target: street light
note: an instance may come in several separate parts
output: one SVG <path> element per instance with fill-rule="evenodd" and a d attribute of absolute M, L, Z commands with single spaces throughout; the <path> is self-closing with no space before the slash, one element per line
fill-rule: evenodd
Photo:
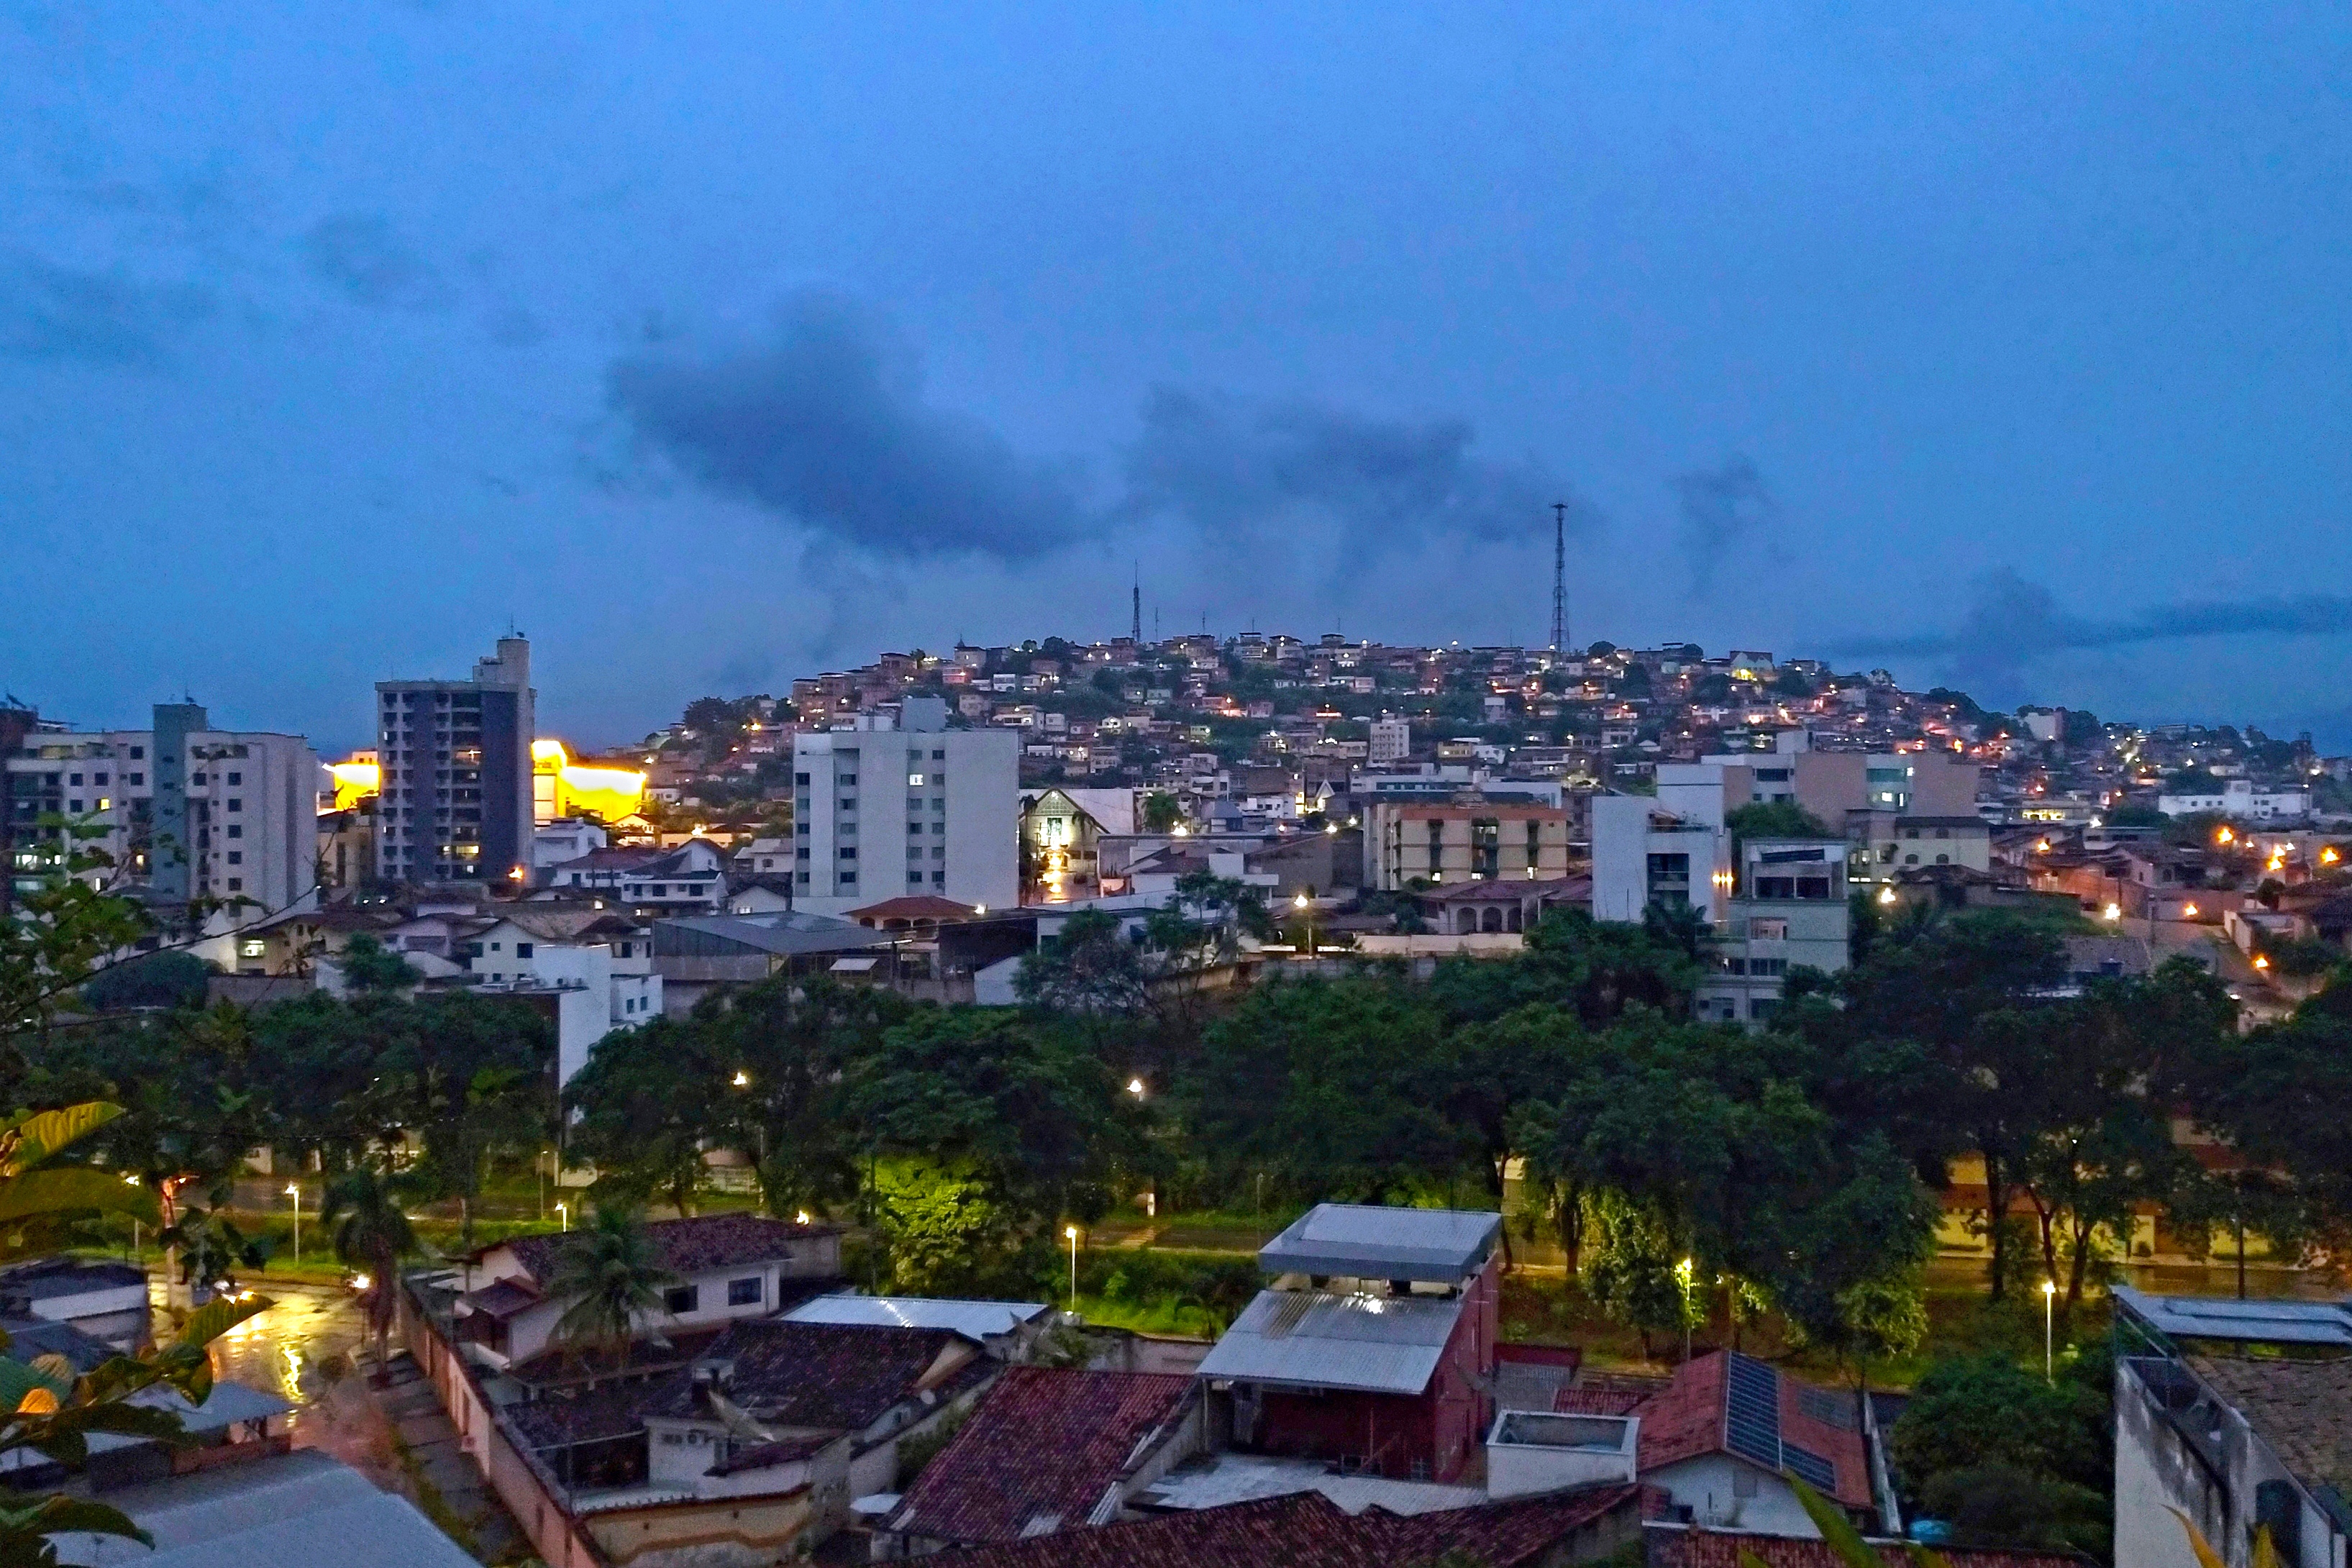
<path fill-rule="evenodd" d="M 1294 897 L 1293 907 L 1299 911 L 1306 926 L 1307 955 L 1310 959 L 1314 956 L 1314 935 L 1312 922 L 1312 901 L 1306 891 L 1302 889 Z"/>
<path fill-rule="evenodd" d="M 1695 1263 L 1693 1258 L 1686 1257 L 1676 1267 L 1675 1271 L 1682 1286 L 1685 1336 L 1685 1363 L 1689 1362 L 1691 1351 L 1691 1322 L 1690 1294 L 1694 1278 Z"/>
<path fill-rule="evenodd" d="M 731 1080 L 732 1086 L 740 1089 L 748 1087 L 751 1081 L 748 1073 L 739 1068 L 733 1075 Z"/>
<path fill-rule="evenodd" d="M 1077 1287 L 1077 1271 L 1079 1230 L 1074 1226 L 1066 1226 L 1065 1234 L 1070 1247 L 1070 1270 L 1069 1299 L 1070 1309 L 1074 1313 Z"/>
<path fill-rule="evenodd" d="M 559 1216 L 562 1230 L 568 1233 L 569 1226 L 569 1218 L 568 1205 L 560 1202 L 555 1205 Z"/>
<path fill-rule="evenodd" d="M 289 1183 L 284 1191 L 293 1201 L 292 1250 L 294 1266 L 299 1267 L 300 1256 L 299 1240 L 299 1203 L 300 1192 L 298 1184 Z"/>
<path fill-rule="evenodd" d="M 1140 1077 L 1130 1078 L 1126 1087 L 1128 1091 L 1139 1100 L 1145 1096 L 1147 1085 Z"/>
<path fill-rule="evenodd" d="M 2041 1286 L 2045 1301 L 2045 1382 L 2054 1382 L 2054 1342 L 2053 1337 L 2055 1285 L 2053 1280 L 2045 1278 Z"/>

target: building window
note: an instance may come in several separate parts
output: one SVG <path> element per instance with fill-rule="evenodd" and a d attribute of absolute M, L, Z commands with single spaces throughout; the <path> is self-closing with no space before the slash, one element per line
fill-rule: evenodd
<path fill-rule="evenodd" d="M 908 783 L 910 787 L 921 787 L 925 782 L 925 775 L 920 773 L 909 773 L 908 779 Z"/>
<path fill-rule="evenodd" d="M 857 873 L 854 871 L 837 873 L 837 884 L 841 887 L 846 888 L 855 887 L 857 882 Z"/>
<path fill-rule="evenodd" d="M 233 824 L 228 826 L 226 832 L 228 837 L 234 839 L 242 837 L 242 825 Z"/>
<path fill-rule="evenodd" d="M 226 774 L 227 783 L 232 785 L 241 784 L 241 772 L 231 772 Z"/>
<path fill-rule="evenodd" d="M 240 878 L 230 878 L 227 881 L 228 891 L 235 892 L 241 891 L 243 884 Z"/>
<path fill-rule="evenodd" d="M 763 1277 L 751 1277 L 730 1280 L 728 1288 L 728 1305 L 732 1306 L 760 1305 L 763 1300 Z"/>
<path fill-rule="evenodd" d="M 698 1286 L 690 1284 L 671 1289 L 665 1293 L 665 1308 L 671 1315 L 676 1316 L 693 1312 L 698 1310 Z"/>
<path fill-rule="evenodd" d="M 519 941 L 516 945 L 515 951 L 517 958 L 529 958 L 533 956 L 535 949 L 535 943 Z"/>
<path fill-rule="evenodd" d="M 226 809 L 232 813 L 241 811 L 241 799 L 232 797 L 226 803 Z"/>
<path fill-rule="evenodd" d="M 143 760 L 143 746 L 133 745 L 130 749 L 130 757 L 133 760 Z"/>
<path fill-rule="evenodd" d="M 241 865 L 242 861 L 241 851 L 229 851 L 226 856 L 227 864 L 234 866 Z"/>

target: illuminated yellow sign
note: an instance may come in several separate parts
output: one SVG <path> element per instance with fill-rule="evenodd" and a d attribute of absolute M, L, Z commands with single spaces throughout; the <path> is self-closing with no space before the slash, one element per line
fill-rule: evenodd
<path fill-rule="evenodd" d="M 618 822 L 638 812 L 647 786 L 647 773 L 636 769 L 572 763 L 561 741 L 544 738 L 532 742 L 532 757 L 538 794 L 551 817 L 593 816 L 609 824 Z"/>
<path fill-rule="evenodd" d="M 338 811 L 352 810 L 360 801 L 379 795 L 381 784 L 381 769 L 371 754 L 329 764 L 328 770 L 333 782 L 333 808 Z"/>

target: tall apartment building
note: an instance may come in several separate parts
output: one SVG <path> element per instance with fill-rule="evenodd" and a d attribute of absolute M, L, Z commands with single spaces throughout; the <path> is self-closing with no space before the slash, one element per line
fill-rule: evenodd
<path fill-rule="evenodd" d="M 1477 880 L 1518 881 L 1553 880 L 1569 875 L 1570 813 L 1563 806 L 1526 800 L 1485 799 L 1465 803 L 1375 798 L 1362 808 L 1364 887 L 1400 891 L 1417 881 L 1442 887 Z"/>
<path fill-rule="evenodd" d="M 1699 1019 L 1759 1024 L 1768 1021 L 1782 999 L 1786 973 L 1794 965 L 1832 973 L 1846 968 L 1850 963 L 1849 845 L 1839 840 L 1759 839 L 1742 843 L 1736 893 L 1727 900 L 1710 957 L 1714 969 L 1698 986 L 1693 1009 Z"/>
<path fill-rule="evenodd" d="M 1369 727 L 1368 763 L 1374 766 L 1402 762 L 1409 758 L 1412 752 L 1411 724 L 1407 719 L 1384 716 L 1371 721 Z"/>
<path fill-rule="evenodd" d="M 530 642 L 518 637 L 499 639 L 495 655 L 478 661 L 471 679 L 378 682 L 377 749 L 382 771 L 376 837 L 377 878 L 387 883 L 496 880 L 527 873 L 533 819 L 532 741 L 535 735 L 535 694 L 530 683 Z"/>
<path fill-rule="evenodd" d="M 305 738 L 289 734 L 215 731 L 202 705 L 157 704 L 149 731 L 75 731 L 55 723 L 35 725 L 19 735 L 5 760 L 6 795 L 17 886 L 37 879 L 58 852 L 68 847 L 63 828 L 42 819 L 62 818 L 100 831 L 80 846 L 101 852 L 114 863 L 89 879 L 144 890 L 151 902 L 167 910 L 196 900 L 219 900 L 225 906 L 210 926 L 226 931 L 308 905 L 317 889 L 320 760 Z"/>
<path fill-rule="evenodd" d="M 1696 908 L 1711 924 L 1721 921 L 1734 879 L 1729 860 L 1729 834 L 1723 828 L 1720 808 L 1710 814 L 1696 805 L 1679 812 L 1666 800 L 1667 787 L 1662 777 L 1659 796 L 1601 795 L 1590 802 L 1594 917 L 1601 920 L 1639 922 L 1649 905 Z"/>
<path fill-rule="evenodd" d="M 795 799 L 793 900 L 796 909 L 834 915 L 897 897 L 929 895 L 967 904 L 1009 909 L 1019 898 L 1018 736 L 1009 729 L 949 730 L 942 700 L 908 697 L 896 708 L 857 717 L 849 727 L 798 734 L 793 746 Z"/>

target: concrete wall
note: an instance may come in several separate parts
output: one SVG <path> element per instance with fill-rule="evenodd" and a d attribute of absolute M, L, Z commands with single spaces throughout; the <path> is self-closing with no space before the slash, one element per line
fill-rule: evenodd
<path fill-rule="evenodd" d="M 1726 1454 L 1702 1456 L 1643 1474 L 1642 1482 L 1668 1489 L 1677 1506 L 1690 1508 L 1698 1522 L 1777 1534 L 1818 1538 L 1819 1532 L 1790 1488 L 1783 1481 Z M 1740 1496 L 1740 1488 L 1752 1485 L 1753 1495 Z"/>

